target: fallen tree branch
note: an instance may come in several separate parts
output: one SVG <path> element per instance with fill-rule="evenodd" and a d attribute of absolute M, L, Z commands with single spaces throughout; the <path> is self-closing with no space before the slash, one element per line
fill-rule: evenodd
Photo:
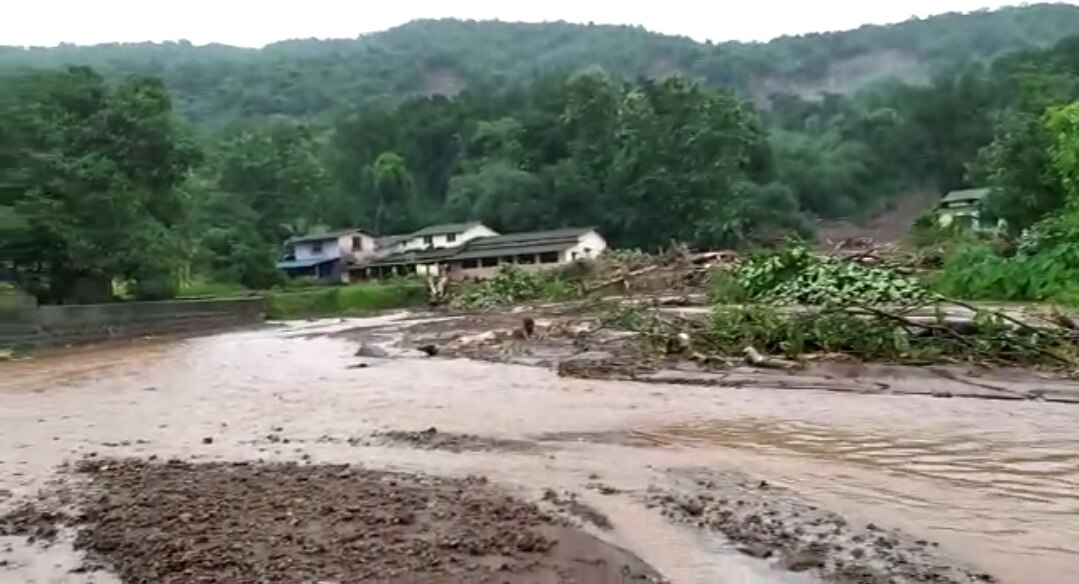
<path fill-rule="evenodd" d="M 615 277 L 591 284 L 584 288 L 584 293 L 591 293 L 617 283 L 621 282 L 625 283 L 629 279 L 638 277 L 657 270 L 664 266 L 658 265 L 653 265 L 633 271 L 621 274 Z"/>
<path fill-rule="evenodd" d="M 956 305 L 970 310 L 976 314 L 983 312 L 987 312 L 992 315 L 1006 321 L 1013 323 L 1023 330 L 1030 332 L 1038 332 L 1039 329 L 1029 324 L 1008 315 L 1002 311 L 990 310 L 986 311 L 974 305 L 961 301 L 941 296 L 940 300 L 944 302 Z"/>
<path fill-rule="evenodd" d="M 935 324 L 916 321 L 908 318 L 879 309 L 865 305 L 855 305 L 859 310 L 863 310 L 879 317 L 901 324 L 905 327 L 912 327 L 946 334 L 967 346 L 974 348 L 975 346 L 970 340 L 952 328 Z"/>

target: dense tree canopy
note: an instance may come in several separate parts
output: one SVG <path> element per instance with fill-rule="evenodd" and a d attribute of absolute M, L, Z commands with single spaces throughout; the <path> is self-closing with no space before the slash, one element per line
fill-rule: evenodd
<path fill-rule="evenodd" d="M 159 80 L 134 76 L 113 89 L 90 69 L 77 68 L 58 74 L 30 74 L 4 86 L 2 150 L 16 163 L 2 169 L 3 203 L 19 226 L 6 234 L 5 248 L 27 287 L 48 298 L 101 298 L 108 283 L 114 278 L 127 278 L 147 297 L 167 295 L 171 273 L 183 254 L 180 230 L 187 205 L 178 186 L 198 159 L 198 152 L 173 123 L 170 98 Z"/>
<path fill-rule="evenodd" d="M 1028 48 L 988 62 L 1000 50 L 1060 36 L 1059 22 L 1075 22 L 1079 8 L 1038 6 L 776 41 L 763 45 L 700 45 L 631 28 L 448 22 L 417 23 L 354 41 L 301 41 L 270 46 L 260 51 L 179 45 L 115 46 L 0 52 L 0 62 L 47 65 L 76 56 L 100 63 L 104 76 L 88 68 L 9 70 L 0 86 L 0 265 L 45 300 L 80 299 L 104 295 L 110 282 L 126 282 L 137 297 L 168 296 L 177 279 L 197 275 L 261 288 L 277 281 L 272 265 L 283 239 L 317 229 L 360 226 L 378 234 L 403 233 L 437 221 L 479 220 L 500 231 L 595 225 L 613 245 L 657 249 L 677 240 L 696 246 L 742 246 L 806 231 L 814 218 L 867 216 L 907 192 L 991 186 L 990 213 L 1018 234 L 1079 199 L 1079 114 L 1079 35 L 1047 48 Z M 806 95 L 776 92 L 762 102 L 753 81 L 780 70 L 802 80 L 839 59 L 883 49 L 911 51 L 933 63 L 922 83 L 882 80 L 844 94 Z M 418 90 L 435 71 L 461 71 L 470 71 L 451 97 Z M 473 46 L 480 31 L 504 52 Z M 513 64 L 502 60 L 524 47 L 534 52 Z M 397 66 L 419 54 L 421 66 Z M 447 87 L 455 83 L 452 75 L 435 79 Z M 124 74 L 150 70 L 162 77 Z"/>
<path fill-rule="evenodd" d="M 328 118 L 339 106 L 364 101 L 394 101 L 419 95 L 453 95 L 465 88 L 485 92 L 532 82 L 538 77 L 563 76 L 594 65 L 623 78 L 652 77 L 680 73 L 762 98 L 775 91 L 813 96 L 818 90 L 855 90 L 871 80 L 897 75 L 908 80 L 921 80 L 957 62 L 983 62 L 1010 50 L 1050 45 L 1079 29 L 1079 7 L 1044 4 L 968 14 L 949 14 L 887 26 L 866 26 L 851 31 L 780 38 L 767 43 L 698 43 L 686 38 L 654 34 L 640 27 L 541 23 L 536 24 L 446 20 L 420 21 L 354 39 L 283 41 L 257 50 L 218 45 L 194 46 L 187 42 L 95 45 L 29 49 L 0 46 L 0 68 L 86 65 L 119 80 L 133 73 L 162 77 L 189 118 L 200 124 L 224 126 L 235 120 L 278 115 Z"/>

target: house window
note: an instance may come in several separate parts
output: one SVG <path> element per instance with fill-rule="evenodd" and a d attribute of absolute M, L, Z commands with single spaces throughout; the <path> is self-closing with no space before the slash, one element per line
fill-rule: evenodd
<path fill-rule="evenodd" d="M 479 261 L 476 259 L 467 259 L 462 261 L 462 269 L 474 269 L 479 267 Z"/>
<path fill-rule="evenodd" d="M 323 242 L 319 241 L 311 243 L 311 250 L 312 254 L 321 254 L 323 251 Z"/>
<path fill-rule="evenodd" d="M 363 251 L 363 242 L 362 237 L 358 236 L 352 236 L 352 247 L 353 251 Z"/>
<path fill-rule="evenodd" d="M 425 236 L 424 236 L 423 240 L 425 245 L 429 246 L 433 245 L 433 236 L 429 235 Z"/>
<path fill-rule="evenodd" d="M 559 255 L 558 252 L 547 252 L 540 254 L 539 258 L 541 263 L 558 263 L 559 259 Z"/>
<path fill-rule="evenodd" d="M 482 258 L 481 263 L 481 267 L 496 267 L 499 262 L 497 257 L 485 257 L 487 258 Z"/>
<path fill-rule="evenodd" d="M 455 233 L 451 233 L 446 235 L 446 239 L 447 243 L 452 243 L 456 241 L 456 235 Z"/>
<path fill-rule="evenodd" d="M 521 264 L 536 264 L 536 256 L 533 254 L 521 254 L 516 257 L 516 263 Z"/>

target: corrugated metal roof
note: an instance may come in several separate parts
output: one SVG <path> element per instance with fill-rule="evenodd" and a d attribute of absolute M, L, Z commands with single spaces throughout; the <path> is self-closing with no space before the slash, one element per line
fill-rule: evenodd
<path fill-rule="evenodd" d="M 286 269 L 307 268 L 326 263 L 334 262 L 338 260 L 337 258 L 312 258 L 314 259 L 296 260 L 289 260 L 277 262 L 275 266 L 279 269 Z"/>
<path fill-rule="evenodd" d="M 976 189 L 966 189 L 953 191 L 949 193 L 942 199 L 941 203 L 977 202 L 989 195 L 990 189 L 986 188 L 978 188 Z"/>
<path fill-rule="evenodd" d="M 427 226 L 411 234 L 411 237 L 418 237 L 430 235 L 435 235 L 455 233 L 461 233 L 474 227 L 482 225 L 479 221 L 473 221 L 472 222 L 456 223 L 439 224 Z"/>
<path fill-rule="evenodd" d="M 285 243 L 290 244 L 304 242 L 319 241 L 323 241 L 335 239 L 345 235 L 351 235 L 359 233 L 369 235 L 361 229 L 346 229 L 337 231 L 311 234 L 291 238 Z"/>
<path fill-rule="evenodd" d="M 544 231 L 509 234 L 471 240 L 463 247 L 461 251 L 453 256 L 453 260 L 475 259 L 484 257 L 555 252 L 562 251 L 577 244 L 581 236 L 593 231 L 593 228 L 568 228 Z"/>
<path fill-rule="evenodd" d="M 355 266 L 357 268 L 411 264 L 418 263 L 429 263 L 447 260 L 457 252 L 459 248 L 437 248 L 439 249 L 409 251 L 397 253 L 386 256 Z"/>
<path fill-rule="evenodd" d="M 522 255 L 531 255 L 547 253 L 558 253 L 570 248 L 577 243 L 576 239 L 553 242 L 541 244 L 527 244 L 510 245 L 493 248 L 485 248 L 470 250 L 465 250 L 449 258 L 454 261 L 477 259 L 492 257 L 500 257 Z"/>
<path fill-rule="evenodd" d="M 410 234 L 398 234 L 396 235 L 389 235 L 376 238 L 376 248 L 381 249 L 391 247 L 411 239 L 412 235 Z"/>

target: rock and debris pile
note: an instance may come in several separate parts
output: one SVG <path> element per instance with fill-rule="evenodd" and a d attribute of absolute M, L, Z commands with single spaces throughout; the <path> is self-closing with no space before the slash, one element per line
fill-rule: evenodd
<path fill-rule="evenodd" d="M 591 506 L 581 501 L 575 493 L 564 491 L 560 494 L 554 490 L 549 488 L 544 491 L 543 500 L 574 517 L 593 525 L 603 530 L 612 530 L 613 525 L 608 517 Z"/>
<path fill-rule="evenodd" d="M 813 572 L 832 584 L 905 584 L 916 583 L 967 584 L 997 581 L 992 576 L 972 571 L 944 560 L 935 553 L 936 544 L 923 540 L 916 540 L 900 532 L 885 530 L 873 524 L 856 526 L 839 516 L 801 501 L 785 490 L 765 481 L 751 481 L 747 477 L 713 473 L 699 473 L 692 481 L 692 485 L 675 491 L 653 488 L 649 505 L 661 508 L 664 515 L 678 522 L 723 533 L 743 554 L 773 562 L 776 567 L 793 572 Z"/>
<path fill-rule="evenodd" d="M 150 462 L 130 459 L 83 461 L 77 470 L 88 475 L 91 489 L 72 521 L 79 530 L 75 545 L 117 572 L 124 582 L 153 584 L 212 582 L 246 583 L 373 582 L 447 583 L 454 582 L 659 582 L 659 575 L 628 554 L 555 519 L 534 506 L 506 496 L 481 478 L 445 479 L 363 470 L 343 465 L 304 466 L 289 464 Z M 42 521 L 58 517 L 24 510 L 19 522 L 36 532 Z"/>
<path fill-rule="evenodd" d="M 59 532 L 59 525 L 69 520 L 64 513 L 49 511 L 39 511 L 31 504 L 23 504 L 4 515 L 0 519 L 0 536 L 20 536 L 27 537 L 30 543 L 44 542 L 49 543 L 55 540 Z"/>
<path fill-rule="evenodd" d="M 737 257 L 733 251 L 711 251 L 692 253 L 683 245 L 676 245 L 658 255 L 646 254 L 638 251 L 612 250 L 595 260 L 580 260 L 558 268 L 537 271 L 523 269 L 513 265 L 504 265 L 491 277 L 478 282 L 457 284 L 446 291 L 439 291 L 432 285 L 432 296 L 442 298 L 449 294 L 449 303 L 452 308 L 473 311 L 489 310 L 517 304 L 544 303 L 577 299 L 591 296 L 684 293 L 700 289 L 713 269 L 724 268 L 732 264 Z"/>

